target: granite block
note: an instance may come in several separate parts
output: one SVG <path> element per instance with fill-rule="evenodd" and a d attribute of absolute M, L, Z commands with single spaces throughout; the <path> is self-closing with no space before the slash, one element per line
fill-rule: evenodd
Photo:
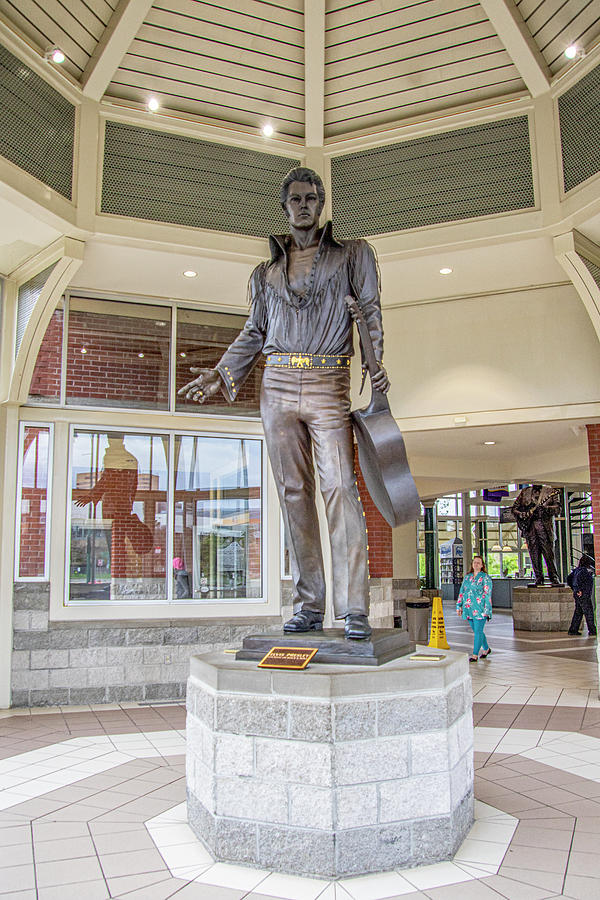
<path fill-rule="evenodd" d="M 144 684 L 144 700 L 178 700 L 184 697 L 185 691 L 185 684 L 182 682 L 163 682 Z"/>
<path fill-rule="evenodd" d="M 416 820 L 412 823 L 411 832 L 411 855 L 413 864 L 429 864 L 449 859 L 453 856 L 453 846 L 454 842 L 452 816 L 448 815 L 440 817 Z"/>
<path fill-rule="evenodd" d="M 445 728 L 447 724 L 447 707 L 446 698 L 442 692 L 410 695 L 387 699 L 381 699 L 377 701 L 378 713 L 378 734 L 384 736 L 430 731 Z"/>
<path fill-rule="evenodd" d="M 28 670 L 35 667 L 31 663 L 31 651 L 26 650 L 14 651 L 13 649 L 11 659 L 11 667 L 13 671 L 20 670 Z M 38 667 L 43 668 L 47 667 L 47 663 L 44 663 L 44 665 Z M 33 651 L 38 652 L 45 653 L 45 651 Z"/>
<path fill-rule="evenodd" d="M 186 757 L 186 779 L 188 792 L 192 794 L 202 805 L 208 812 L 213 812 L 215 808 L 215 802 L 216 780 L 211 769 L 202 762 L 199 757 L 192 753 L 188 753 Z"/>
<path fill-rule="evenodd" d="M 215 721 L 215 696 L 199 686 L 195 679 L 189 678 L 187 686 L 187 709 L 189 714 L 196 717 L 207 725 L 213 730 Z"/>
<path fill-rule="evenodd" d="M 399 825 L 373 826 L 340 831 L 337 836 L 336 845 L 336 870 L 338 875 L 355 875 L 401 868 L 409 864 L 411 848 L 410 829 L 400 823 Z"/>
<path fill-rule="evenodd" d="M 30 690 L 13 690 L 11 692 L 11 708 L 27 707 L 31 705 L 30 698 Z"/>
<path fill-rule="evenodd" d="M 165 630 L 164 643 L 170 645 L 193 644 L 198 644 L 198 627 L 172 627 Z"/>
<path fill-rule="evenodd" d="M 29 630 L 34 631 L 47 631 L 49 623 L 49 615 L 47 610 L 34 609 L 29 612 L 30 620 Z"/>
<path fill-rule="evenodd" d="M 413 735 L 409 737 L 410 749 L 410 770 L 413 775 L 438 772 L 448 770 L 449 762 L 449 753 L 448 730 L 444 730 L 437 732 L 427 732 Z"/>
<path fill-rule="evenodd" d="M 69 651 L 69 662 L 70 666 L 75 668 L 90 667 L 98 667 L 106 665 L 107 653 L 106 648 L 103 647 L 99 648 L 88 648 L 74 649 Z"/>
<path fill-rule="evenodd" d="M 216 826 L 215 819 L 213 815 L 190 790 L 188 785 L 187 796 L 187 807 L 188 821 L 194 832 L 207 846 L 211 850 L 215 846 Z"/>
<path fill-rule="evenodd" d="M 287 700 L 257 697 L 248 698 L 229 695 L 230 696 L 217 696 L 216 723 L 217 730 L 236 733 L 285 737 L 287 733 L 288 705 Z"/>
<path fill-rule="evenodd" d="M 86 671 L 65 668 L 61 669 L 50 670 L 49 677 L 49 683 L 51 687 L 66 688 L 76 688 L 86 686 Z"/>
<path fill-rule="evenodd" d="M 126 628 L 126 644 L 131 645 L 162 644 L 164 640 L 164 628 L 160 627 L 152 628 L 147 627 L 143 628 Z"/>
<path fill-rule="evenodd" d="M 335 873 L 334 839 L 332 834 L 316 830 L 279 827 L 259 824 L 258 829 L 258 862 L 261 867 L 302 875 L 313 872 L 333 877 Z"/>
<path fill-rule="evenodd" d="M 109 666 L 119 665 L 120 666 L 138 666 L 143 664 L 143 659 L 144 649 L 141 647 L 134 647 L 118 646 L 114 647 L 106 645 L 106 651 L 105 664 Z"/>
<path fill-rule="evenodd" d="M 465 712 L 464 683 L 461 681 L 451 687 L 448 692 L 447 697 L 447 725 L 450 726 Z"/>
<path fill-rule="evenodd" d="M 49 588 L 45 585 L 40 585 L 40 590 L 36 591 L 32 585 L 15 584 L 13 594 L 13 604 L 14 610 L 48 610 L 49 604 Z"/>
<path fill-rule="evenodd" d="M 40 649 L 47 649 L 50 645 L 50 634 L 47 632 L 15 632 L 13 635 L 13 647 L 15 650 Z"/>
<path fill-rule="evenodd" d="M 214 852 L 217 858 L 242 863 L 255 865 L 258 861 L 257 832 L 257 824 L 244 822 L 233 819 L 216 819 L 216 828 Z"/>
<path fill-rule="evenodd" d="M 271 739 L 255 737 L 256 776 L 272 783 L 282 782 L 295 783 L 303 783 L 318 786 L 330 786 L 332 777 L 331 745 L 311 742 Z"/>
<path fill-rule="evenodd" d="M 99 667 L 91 667 L 87 669 L 87 686 L 94 687 L 100 685 L 108 685 L 125 684 L 124 666 L 101 666 Z"/>
<path fill-rule="evenodd" d="M 289 784 L 288 788 L 289 812 L 289 825 L 307 828 L 326 829 L 330 831 L 334 827 L 333 820 L 333 796 L 330 790 L 303 784 Z"/>
<path fill-rule="evenodd" d="M 329 703 L 321 702 L 305 702 L 298 700 L 289 700 L 289 738 L 297 740 L 327 742 L 332 740 L 331 709 Z"/>
<path fill-rule="evenodd" d="M 214 763 L 216 775 L 226 775 L 251 776 L 255 773 L 254 760 L 254 738 L 244 735 L 222 733 L 215 736 L 214 743 L 214 752 L 215 756 Z M 193 735 L 195 734 L 193 723 L 198 721 L 191 717 L 189 721 L 192 726 L 192 739 L 196 745 Z M 202 726 L 206 734 L 213 734 L 206 727 Z"/>
<path fill-rule="evenodd" d="M 99 704 L 107 702 L 107 687 L 86 687 L 84 688 L 71 688 L 69 691 L 69 704 L 74 705 Z"/>
<path fill-rule="evenodd" d="M 88 634 L 87 629 L 71 628 L 51 628 L 49 634 L 49 647 L 59 649 L 73 649 L 86 647 L 88 643 Z"/>
<path fill-rule="evenodd" d="M 384 739 L 376 739 L 343 743 L 334 746 L 334 781 L 337 785 L 356 784 L 382 781 L 401 778 L 408 775 L 409 746 L 407 736 Z"/>
<path fill-rule="evenodd" d="M 88 642 L 90 647 L 101 646 L 112 647 L 123 646 L 126 642 L 126 628 L 116 628 L 112 627 L 106 628 L 100 628 L 90 627 L 89 632 L 89 638 Z"/>
<path fill-rule="evenodd" d="M 143 684 L 137 685 L 127 685 L 109 686 L 107 689 L 107 702 L 133 702 L 143 700 Z"/>
<path fill-rule="evenodd" d="M 69 703 L 69 693 L 67 689 L 61 689 L 51 688 L 53 689 L 35 690 L 31 690 L 29 696 L 29 705 L 37 707 L 47 707 L 64 706 Z"/>
<path fill-rule="evenodd" d="M 333 705 L 334 731 L 336 741 L 344 741 L 357 740 L 363 738 L 375 738 L 377 727 L 376 719 L 377 711 L 376 700 L 359 700 L 347 702 L 338 702 Z"/>
<path fill-rule="evenodd" d="M 451 802 L 450 781 L 448 773 L 409 777 L 401 780 L 384 782 L 379 785 L 380 799 L 380 822 L 385 823 L 412 820 L 423 816 L 423 811 L 434 817 L 449 814 L 451 810 Z"/>
<path fill-rule="evenodd" d="M 49 675 L 49 670 L 45 669 L 38 669 L 33 671 L 27 670 L 17 670 L 12 673 L 12 688 L 15 690 L 28 690 L 45 689 L 50 686 Z"/>
<path fill-rule="evenodd" d="M 337 820 L 336 825 L 337 829 L 347 829 L 372 824 L 377 821 L 378 807 L 378 792 L 376 783 L 367 784 L 351 785 L 335 789 L 335 800 Z"/>
<path fill-rule="evenodd" d="M 260 822 L 283 824 L 287 823 L 288 817 L 288 804 L 286 787 L 282 784 L 277 785 L 239 777 L 217 777 L 215 781 L 216 801 L 216 814 L 220 816 L 240 818 Z M 194 786 L 194 792 L 204 804 L 208 805 L 202 798 Z"/>
<path fill-rule="evenodd" d="M 215 772 L 215 745 L 217 738 L 212 731 L 202 722 L 195 717 L 188 715 L 186 725 L 186 739 L 193 750 L 194 755 L 198 757 L 211 771 Z"/>

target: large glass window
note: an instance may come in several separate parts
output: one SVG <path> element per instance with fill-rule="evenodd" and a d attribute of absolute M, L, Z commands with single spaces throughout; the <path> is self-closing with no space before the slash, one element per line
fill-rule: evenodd
<path fill-rule="evenodd" d="M 241 331 L 246 321 L 244 316 L 211 313 L 186 309 L 179 309 L 177 315 L 177 344 L 176 385 L 178 390 L 195 376 L 190 371 L 191 367 L 212 368 L 217 364 L 223 353 Z M 232 406 L 220 391 L 201 407 L 206 411 L 239 415 L 258 415 L 261 378 L 264 362 L 262 356 L 259 361 L 241 388 Z M 199 407 L 177 395 L 176 400 L 176 410 L 185 411 Z"/>
<path fill-rule="evenodd" d="M 69 305 L 67 351 L 66 404 L 139 409 L 169 409 L 170 331 L 170 308 L 71 298 Z"/>
<path fill-rule="evenodd" d="M 168 435 L 128 433 L 115 431 L 99 432 L 78 428 L 73 431 L 71 457 L 71 504 L 68 576 L 70 601 L 163 602 L 167 596 L 166 578 L 171 569 L 167 562 Z"/>
<path fill-rule="evenodd" d="M 262 532 L 262 442 L 257 439 L 179 435 L 175 438 L 174 549 L 175 599 L 213 601 L 217 599 L 256 599 L 262 596 L 261 572 Z"/>
<path fill-rule="evenodd" d="M 17 515 L 17 531 L 15 569 L 16 580 L 43 580 L 47 578 L 49 493 L 49 475 L 51 448 L 51 426 L 40 426 L 21 423 L 20 432 L 20 450 L 18 476 Z"/>

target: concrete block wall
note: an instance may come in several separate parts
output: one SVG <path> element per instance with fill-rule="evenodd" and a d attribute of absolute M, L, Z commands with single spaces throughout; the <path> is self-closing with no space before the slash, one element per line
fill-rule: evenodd
<path fill-rule="evenodd" d="M 215 620 L 178 620 L 82 622 L 49 622 L 49 585 L 45 583 L 19 583 L 14 586 L 12 677 L 12 707 L 74 705 L 109 702 L 184 699 L 190 658 L 194 654 L 239 647 L 247 634 L 280 629 L 281 617 L 239 620 L 226 622 Z"/>

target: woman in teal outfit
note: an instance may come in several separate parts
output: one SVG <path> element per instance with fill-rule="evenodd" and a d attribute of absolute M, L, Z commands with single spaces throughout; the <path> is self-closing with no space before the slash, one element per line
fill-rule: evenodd
<path fill-rule="evenodd" d="M 492 617 L 492 605 L 491 601 L 492 589 L 492 578 L 486 573 L 484 559 L 477 554 L 473 559 L 472 566 L 462 582 L 457 602 L 457 614 L 467 620 L 474 633 L 474 643 L 473 654 L 469 658 L 471 662 L 477 662 L 478 658 L 486 658 L 491 651 L 484 633 L 485 624 Z"/>

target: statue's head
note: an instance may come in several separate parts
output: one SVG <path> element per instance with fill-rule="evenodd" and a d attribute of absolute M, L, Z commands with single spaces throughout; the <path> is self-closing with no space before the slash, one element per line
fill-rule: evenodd
<path fill-rule="evenodd" d="M 302 184 L 313 185 L 315 189 L 318 199 L 318 215 L 320 215 L 325 203 L 325 192 L 323 183 L 321 178 L 314 170 L 304 167 L 296 167 L 287 173 L 281 186 L 280 195 L 280 200 L 283 209 L 289 219 L 289 213 L 287 207 L 288 194 L 291 185 L 296 182 Z"/>

